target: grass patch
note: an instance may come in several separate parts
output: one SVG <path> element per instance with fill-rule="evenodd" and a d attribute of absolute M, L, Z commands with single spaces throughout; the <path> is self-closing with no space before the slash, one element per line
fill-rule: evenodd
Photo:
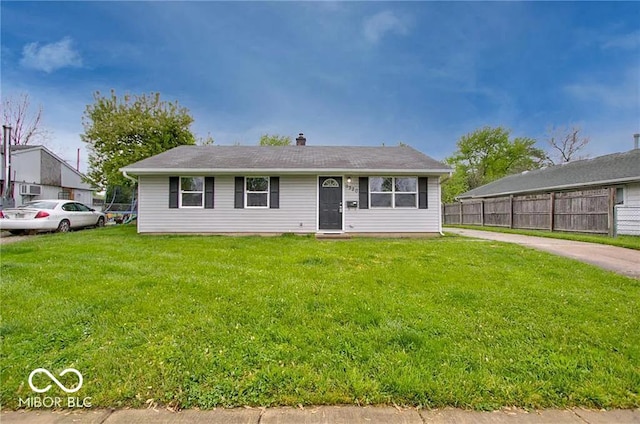
<path fill-rule="evenodd" d="M 464 225 L 448 225 L 443 229 L 450 228 L 456 228 L 476 230 L 504 233 L 518 234 L 559 239 L 571 240 L 610 245 L 638 250 L 640 250 L 640 236 L 634 236 L 620 235 L 614 238 L 604 235 L 578 234 L 577 233 L 557 232 L 538 230 L 530 230 L 514 229 L 499 227 Z"/>
<path fill-rule="evenodd" d="M 353 239 L 346 242 L 320 241 L 304 237 L 139 236 L 131 226 L 49 235 L 1 247 L 0 400 L 4 408 L 17 408 L 19 398 L 33 395 L 26 382 L 30 372 L 38 366 L 57 372 L 75 366 L 84 376 L 84 386 L 75 396 L 91 396 L 94 407 L 142 407 L 148 399 L 185 408 L 254 405 L 340 404 L 383 404 L 490 409 L 511 405 L 534 408 L 575 406 L 632 408 L 640 406 L 640 282 L 590 266 L 512 244 L 470 241 L 459 236 L 425 240 Z M 55 386 L 48 395 L 67 396 Z"/>

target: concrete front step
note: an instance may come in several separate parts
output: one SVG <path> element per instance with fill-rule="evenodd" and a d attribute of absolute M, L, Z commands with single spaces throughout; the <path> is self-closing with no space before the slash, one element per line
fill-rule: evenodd
<path fill-rule="evenodd" d="M 321 240 L 348 240 L 352 238 L 351 235 L 344 233 L 316 233 L 315 235 L 316 239 Z"/>

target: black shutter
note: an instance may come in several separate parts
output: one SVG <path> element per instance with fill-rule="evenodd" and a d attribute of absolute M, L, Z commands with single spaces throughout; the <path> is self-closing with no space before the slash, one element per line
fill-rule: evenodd
<path fill-rule="evenodd" d="M 419 202 L 419 209 L 426 209 L 428 208 L 427 191 L 427 186 L 428 178 L 426 177 L 419 177 L 418 180 Z"/>
<path fill-rule="evenodd" d="M 205 208 L 214 208 L 214 177 L 205 177 L 204 181 L 205 185 L 205 189 L 204 196 L 205 194 L 204 205 Z"/>
<path fill-rule="evenodd" d="M 235 208 L 244 208 L 244 177 L 235 177 Z"/>
<path fill-rule="evenodd" d="M 279 177 L 270 177 L 270 208 L 274 208 L 275 209 L 279 208 Z"/>
<path fill-rule="evenodd" d="M 179 186 L 179 177 L 169 177 L 169 208 L 178 208 Z"/>
<path fill-rule="evenodd" d="M 368 202 L 368 198 L 369 178 L 367 177 L 359 177 L 359 209 L 368 209 L 369 207 Z"/>

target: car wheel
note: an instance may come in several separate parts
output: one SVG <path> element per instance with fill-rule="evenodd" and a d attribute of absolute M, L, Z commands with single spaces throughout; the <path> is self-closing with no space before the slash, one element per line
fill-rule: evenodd
<path fill-rule="evenodd" d="M 96 227 L 101 228 L 99 227 L 104 227 L 105 223 L 105 221 L 104 217 L 99 217 L 97 222 Z"/>
<path fill-rule="evenodd" d="M 24 230 L 9 230 L 10 234 L 18 236 L 19 235 L 20 235 L 24 234 Z"/>
<path fill-rule="evenodd" d="M 57 227 L 57 232 L 69 232 L 70 230 L 70 223 L 69 221 L 65 219 L 60 222 L 58 228 Z"/>

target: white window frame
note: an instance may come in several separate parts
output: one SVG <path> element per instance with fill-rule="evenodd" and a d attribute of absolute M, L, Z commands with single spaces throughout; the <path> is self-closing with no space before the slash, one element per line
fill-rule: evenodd
<path fill-rule="evenodd" d="M 616 187 L 616 192 L 614 198 L 614 202 L 616 206 L 622 206 L 626 204 L 627 198 L 626 200 L 627 192 L 625 186 L 620 186 Z M 619 199 L 618 194 L 618 190 L 622 191 L 622 195 Z"/>
<path fill-rule="evenodd" d="M 205 180 L 204 176 L 179 176 L 179 208 L 192 209 L 203 209 L 204 207 Z M 188 190 L 182 190 L 182 178 L 191 178 L 193 179 L 198 178 L 202 178 L 202 191 Z M 201 203 L 199 206 L 185 205 L 182 204 L 183 200 L 183 194 L 194 194 L 201 193 Z"/>
<path fill-rule="evenodd" d="M 368 192 L 369 200 L 369 207 L 373 209 L 418 209 L 419 201 L 418 176 L 369 176 L 369 183 Z M 371 186 L 371 182 L 373 178 L 392 178 L 392 191 L 372 191 Z M 396 178 L 413 178 L 415 182 L 416 191 L 410 192 L 400 191 L 396 191 Z M 396 206 L 396 194 L 415 194 L 415 206 Z M 374 206 L 372 203 L 372 194 L 382 194 L 391 195 L 392 203 L 391 201 L 391 206 Z"/>
<path fill-rule="evenodd" d="M 244 176 L 244 202 L 245 208 L 250 209 L 266 209 L 270 208 L 270 187 L 271 189 L 270 181 L 270 177 L 266 176 Z M 267 191 L 249 191 L 247 187 L 247 180 L 255 178 L 263 178 L 267 180 Z M 254 194 L 266 194 L 266 200 L 267 198 L 266 206 L 249 206 L 248 197 L 249 193 Z"/>

